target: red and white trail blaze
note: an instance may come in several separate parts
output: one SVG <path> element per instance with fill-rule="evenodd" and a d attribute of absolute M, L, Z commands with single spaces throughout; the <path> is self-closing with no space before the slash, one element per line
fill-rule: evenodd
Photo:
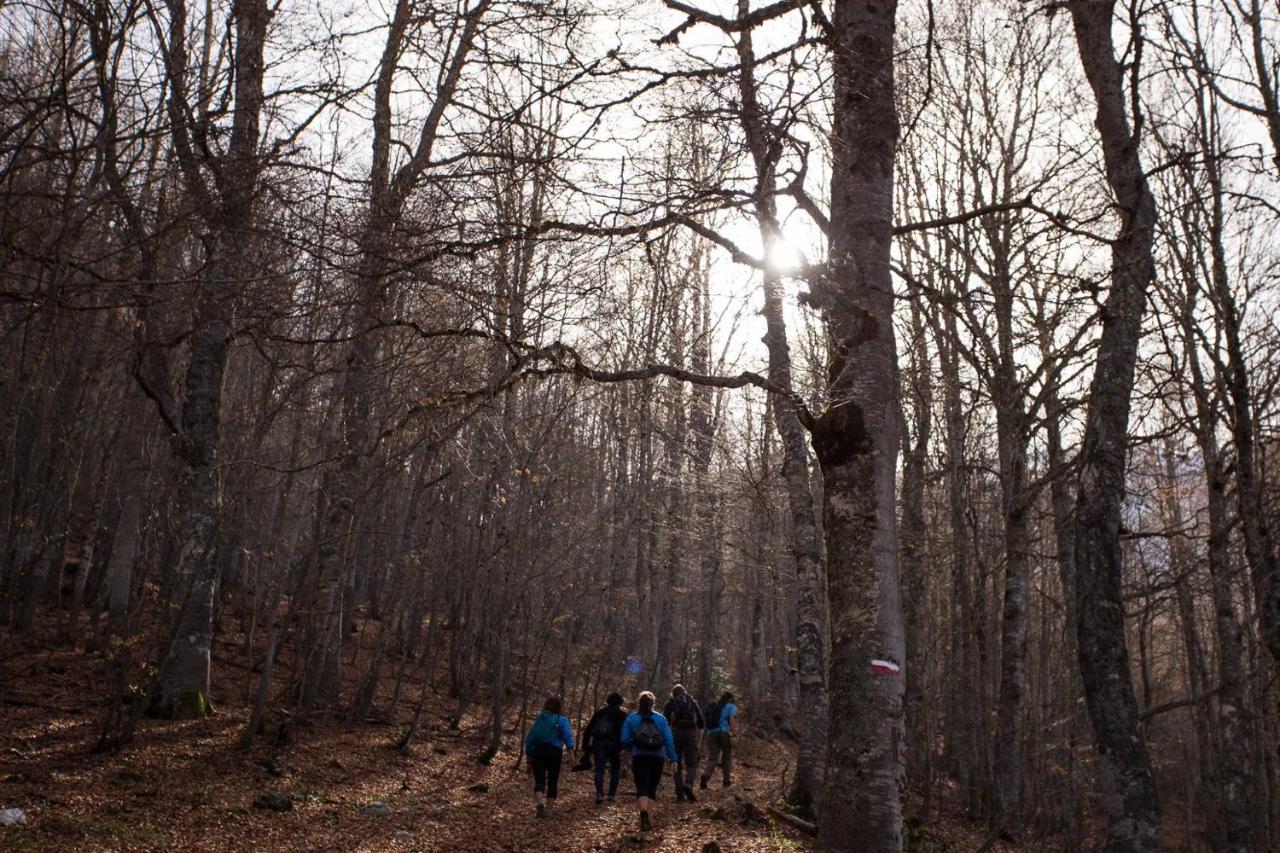
<path fill-rule="evenodd" d="M 896 675 L 900 674 L 901 669 L 899 665 L 891 661 L 876 659 L 872 659 L 870 663 L 872 671 L 881 674 Z"/>

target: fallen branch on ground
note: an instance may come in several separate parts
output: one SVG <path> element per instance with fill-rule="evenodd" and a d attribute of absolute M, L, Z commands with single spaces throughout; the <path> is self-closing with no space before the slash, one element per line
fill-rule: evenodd
<path fill-rule="evenodd" d="M 816 824 L 802 819 L 769 805 L 766 808 L 767 813 L 775 818 L 811 835 L 817 835 L 818 829 Z"/>

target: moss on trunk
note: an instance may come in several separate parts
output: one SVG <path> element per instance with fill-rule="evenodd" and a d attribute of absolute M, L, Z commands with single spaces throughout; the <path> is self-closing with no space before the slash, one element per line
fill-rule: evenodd
<path fill-rule="evenodd" d="M 212 705 L 202 691 L 191 691 L 180 694 L 175 700 L 168 716 L 176 720 L 184 720 L 201 719 L 213 713 Z"/>

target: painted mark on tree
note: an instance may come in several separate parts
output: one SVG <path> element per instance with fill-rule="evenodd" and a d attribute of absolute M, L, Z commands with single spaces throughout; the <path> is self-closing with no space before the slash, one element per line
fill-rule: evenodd
<path fill-rule="evenodd" d="M 901 669 L 898 664 L 890 660 L 872 659 L 870 662 L 871 670 L 877 674 L 896 675 L 900 674 Z"/>

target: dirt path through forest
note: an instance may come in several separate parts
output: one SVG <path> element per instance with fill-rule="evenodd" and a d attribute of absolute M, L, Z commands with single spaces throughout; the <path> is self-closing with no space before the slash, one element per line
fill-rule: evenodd
<path fill-rule="evenodd" d="M 179 723 L 144 721 L 135 743 L 116 756 L 89 754 L 101 716 L 92 672 L 81 655 L 45 649 L 9 658 L 0 704 L 0 808 L 20 807 L 28 814 L 24 827 L 0 827 L 0 848 L 8 850 L 142 850 L 225 851 L 361 850 L 482 851 L 691 850 L 715 839 L 725 851 L 804 850 L 805 839 L 762 818 L 743 798 L 762 806 L 778 793 L 790 755 L 779 747 L 756 740 L 745 743 L 734 789 L 708 789 L 697 804 L 674 804 L 669 773 L 664 779 L 656 830 L 640 835 L 627 780 L 621 784 L 618 804 L 596 808 L 590 772 L 563 772 L 561 798 L 549 818 L 535 819 L 529 776 L 512 768 L 517 737 L 508 733 L 505 749 L 488 768 L 475 762 L 486 740 L 481 718 L 466 719 L 458 732 L 447 729 L 442 714 L 431 714 L 428 735 L 407 757 L 388 747 L 401 730 L 392 726 L 327 724 L 298 728 L 287 747 L 238 752 L 233 748 L 249 708 L 227 701 L 210 721 Z M 287 795 L 291 810 L 278 812 L 254 806 L 267 794 Z"/>
<path fill-rule="evenodd" d="M 628 779 L 622 780 L 617 804 L 596 807 L 590 772 L 570 772 L 568 754 L 558 803 L 547 819 L 534 817 L 531 777 L 513 768 L 519 737 L 508 731 L 504 749 L 487 768 L 476 761 L 488 738 L 483 713 L 465 719 L 457 731 L 444 722 L 454 700 L 428 706 L 423 738 L 408 757 L 391 748 L 402 726 L 332 723 L 293 727 L 287 746 L 269 746 L 269 736 L 247 753 L 234 748 L 250 712 L 242 691 L 222 698 L 215 717 L 195 722 L 143 721 L 135 742 L 116 755 L 91 755 L 103 714 L 101 663 L 92 656 L 30 640 L 0 643 L 0 808 L 21 807 L 27 814 L 26 825 L 0 828 L 0 850 L 16 851 L 356 851 L 699 851 L 712 840 L 724 851 L 803 851 L 811 846 L 806 835 L 767 819 L 760 810 L 781 795 L 795 760 L 790 747 L 747 734 L 738 740 L 734 788 L 700 791 L 698 804 L 675 804 L 669 771 L 663 778 L 655 831 L 640 834 Z M 973 850 L 984 833 L 970 824 L 942 821 L 917 830 L 913 850 Z M 235 662 L 232 643 L 226 643 L 217 683 L 250 685 L 247 669 Z M 288 811 L 260 808 L 271 794 Z"/>

